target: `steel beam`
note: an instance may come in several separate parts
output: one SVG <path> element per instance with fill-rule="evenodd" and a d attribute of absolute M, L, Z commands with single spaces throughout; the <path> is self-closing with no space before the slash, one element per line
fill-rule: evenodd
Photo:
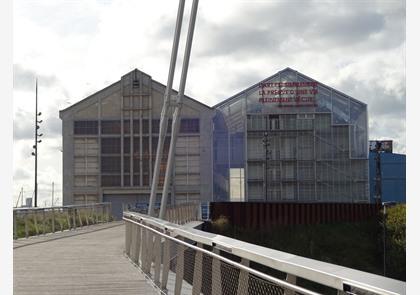
<path fill-rule="evenodd" d="M 157 149 L 152 182 L 148 213 L 150 216 L 154 216 L 154 206 L 156 199 L 156 195 L 157 187 L 159 182 L 160 166 L 163 152 L 163 148 L 167 129 L 168 116 L 168 112 L 170 105 L 171 96 L 172 92 L 172 87 L 178 51 L 180 34 L 182 25 L 182 21 L 185 3 L 185 0 L 180 0 L 179 3 L 176 24 L 173 43 L 167 84 L 166 87 L 161 115 L 158 145 Z"/>
<path fill-rule="evenodd" d="M 178 95 L 177 102 L 174 113 L 173 112 L 172 129 L 171 138 L 167 164 L 165 174 L 164 184 L 162 194 L 161 206 L 160 209 L 159 218 L 164 219 L 166 212 L 166 205 L 168 197 L 169 184 L 171 179 L 172 171 L 173 164 L 174 160 L 177 138 L 179 130 L 180 121 L 180 117 L 184 95 L 186 80 L 187 76 L 192 43 L 194 31 L 197 12 L 198 6 L 198 0 L 193 0 L 186 44 L 184 55 L 183 65 L 182 70 Z"/>

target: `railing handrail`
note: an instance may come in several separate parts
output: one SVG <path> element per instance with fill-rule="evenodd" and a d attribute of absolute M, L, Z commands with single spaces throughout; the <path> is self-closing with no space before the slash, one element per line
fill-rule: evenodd
<path fill-rule="evenodd" d="M 303 288 L 292 284 L 286 281 L 270 276 L 259 271 L 246 266 L 215 253 L 175 238 L 154 229 L 146 225 L 140 223 L 128 218 L 123 218 L 123 220 L 130 222 L 139 226 L 147 228 L 150 231 L 160 236 L 176 242 L 194 250 L 201 252 L 211 257 L 214 257 L 231 265 L 239 269 L 245 270 L 247 272 L 267 280 L 280 286 L 285 287 L 288 289 L 299 292 L 306 295 L 320 295 L 320 294 Z"/>
<path fill-rule="evenodd" d="M 179 236 L 204 244 L 212 246 L 242 258 L 250 260 L 280 271 L 306 279 L 340 290 L 345 291 L 349 286 L 380 294 L 393 295 L 406 293 L 406 283 L 401 281 L 337 265 L 303 257 L 288 253 L 256 245 L 216 234 L 206 232 L 171 223 L 163 220 L 138 213 L 124 212 L 124 217 L 130 219 L 136 220 L 170 232 L 171 236 Z"/>
<path fill-rule="evenodd" d="M 111 205 L 111 202 L 104 202 L 100 203 L 90 203 L 86 204 L 70 205 L 59 206 L 45 207 L 29 207 L 17 208 L 13 208 L 13 211 L 38 211 L 55 209 L 70 208 L 87 208 L 95 206 L 98 206 Z"/>

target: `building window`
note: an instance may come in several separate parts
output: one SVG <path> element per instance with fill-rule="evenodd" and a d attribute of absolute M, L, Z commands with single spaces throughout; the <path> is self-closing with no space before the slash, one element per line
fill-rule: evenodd
<path fill-rule="evenodd" d="M 231 168 L 230 171 L 229 183 L 230 185 L 230 201 L 244 201 L 244 168 Z"/>
<path fill-rule="evenodd" d="M 104 187 L 121 186 L 121 179 L 120 175 L 103 175 L 101 179 L 102 186 Z"/>
<path fill-rule="evenodd" d="M 138 120 L 133 120 L 133 133 L 135 134 L 139 134 L 140 132 L 140 127 L 139 125 L 140 121 Z"/>
<path fill-rule="evenodd" d="M 187 119 L 183 118 L 185 119 L 181 119 L 180 132 L 183 133 L 198 133 L 200 132 L 200 128 L 199 123 L 200 123 L 199 119 Z"/>
<path fill-rule="evenodd" d="M 97 135 L 98 133 L 98 121 L 74 121 L 74 134 L 79 135 Z"/>
<path fill-rule="evenodd" d="M 102 156 L 101 159 L 101 172 L 104 173 L 120 173 L 121 171 L 121 158 L 118 156 L 106 156 L 108 157 Z"/>
<path fill-rule="evenodd" d="M 130 137 L 125 137 L 124 140 L 124 154 L 130 154 L 131 150 L 131 142 Z"/>
<path fill-rule="evenodd" d="M 159 133 L 160 125 L 160 120 L 158 119 L 153 119 L 152 122 L 152 133 Z"/>
<path fill-rule="evenodd" d="M 139 155 L 140 151 L 140 138 L 138 137 L 134 137 L 133 140 L 133 154 L 135 155 Z"/>
<path fill-rule="evenodd" d="M 143 134 L 148 134 L 149 132 L 149 120 L 147 119 L 143 119 L 142 122 L 142 130 Z"/>
<path fill-rule="evenodd" d="M 121 121 L 117 120 L 105 120 L 101 121 L 101 133 L 104 134 L 120 134 L 121 130 Z"/>
<path fill-rule="evenodd" d="M 135 173 L 139 173 L 140 171 L 140 157 L 138 156 L 134 156 L 133 159 L 133 172 Z"/>
<path fill-rule="evenodd" d="M 116 138 L 102 138 L 101 141 L 101 153 L 104 154 L 120 154 L 121 150 L 121 142 L 119 137 L 114 137 Z"/>
<path fill-rule="evenodd" d="M 130 120 L 124 120 L 124 126 L 123 124 L 124 134 L 130 134 Z"/>
<path fill-rule="evenodd" d="M 130 163 L 131 165 L 130 157 L 126 156 L 124 158 L 124 173 L 130 173 Z M 127 185 L 126 183 L 125 185 Z"/>

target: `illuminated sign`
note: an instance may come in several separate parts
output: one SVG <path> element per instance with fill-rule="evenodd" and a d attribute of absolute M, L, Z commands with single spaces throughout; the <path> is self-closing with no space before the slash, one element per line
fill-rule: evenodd
<path fill-rule="evenodd" d="M 265 83 L 260 83 L 259 88 L 259 103 L 277 103 L 279 107 L 316 107 L 316 95 L 318 92 L 317 88 L 318 84 L 317 82 L 269 82 Z"/>
<path fill-rule="evenodd" d="M 392 153 L 393 148 L 393 144 L 392 140 L 370 140 L 369 143 L 369 151 L 381 151 L 385 152 Z"/>

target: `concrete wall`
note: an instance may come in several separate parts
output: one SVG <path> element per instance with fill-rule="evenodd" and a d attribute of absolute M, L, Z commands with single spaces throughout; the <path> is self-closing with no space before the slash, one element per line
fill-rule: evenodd
<path fill-rule="evenodd" d="M 143 160 L 142 146 L 146 145 L 152 151 L 152 138 L 156 138 L 158 134 L 152 134 L 152 120 L 160 119 L 163 101 L 165 86 L 152 80 L 150 76 L 135 69 L 122 77 L 120 81 L 113 84 L 60 112 L 60 117 L 63 122 L 63 204 L 102 202 L 105 195 L 124 196 L 135 194 L 149 194 L 153 174 L 149 171 L 149 182 L 143 184 Z M 197 143 L 189 148 L 197 152 L 187 154 L 177 153 L 176 158 L 188 159 L 192 163 L 196 158 L 198 169 L 193 176 L 188 168 L 186 172 L 189 176 L 188 183 L 178 184 L 175 180 L 171 189 L 171 203 L 195 199 L 210 201 L 212 197 L 212 155 L 211 142 L 213 109 L 185 96 L 181 118 L 200 118 L 200 133 L 180 134 L 180 141 Z M 129 177 L 124 169 L 124 156 L 123 140 L 121 140 L 121 186 L 108 187 L 102 184 L 102 161 L 101 140 L 106 137 L 120 138 L 130 138 L 131 142 L 130 163 Z M 84 121 L 93 120 L 98 122 L 98 134 L 80 135 L 74 134 L 74 121 Z M 121 130 L 120 134 L 106 135 L 101 134 L 101 120 L 119 120 L 121 125 Z M 134 175 L 133 169 L 134 165 L 133 144 L 135 137 L 140 139 L 140 170 L 139 175 Z M 134 134 L 133 126 L 135 119 L 140 121 L 140 134 Z M 149 134 L 143 134 L 143 120 L 148 120 Z M 128 120 L 132 130 L 128 134 L 124 132 L 124 123 Z M 139 185 L 134 185 L 134 177 L 140 177 Z M 148 160 L 148 168 L 153 167 L 151 156 Z M 143 143 L 146 139 L 151 142 Z M 162 192 L 160 187 L 158 193 Z M 177 94 L 174 90 L 173 95 Z"/>

